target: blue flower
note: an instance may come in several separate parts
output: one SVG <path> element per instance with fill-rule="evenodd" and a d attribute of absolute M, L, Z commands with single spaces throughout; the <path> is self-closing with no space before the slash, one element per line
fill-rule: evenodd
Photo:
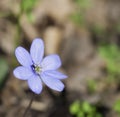
<path fill-rule="evenodd" d="M 57 91 L 62 91 L 64 88 L 64 84 L 59 80 L 64 79 L 68 77 L 62 73 L 56 70 L 61 66 L 61 61 L 59 56 L 55 54 L 50 55 L 46 56 L 43 60 L 44 50 L 44 44 L 42 40 L 42 39 L 37 38 L 35 39 L 34 39 L 31 45 L 30 49 L 30 53 L 25 49 L 22 47 L 17 47 L 15 51 L 15 55 L 17 59 L 21 65 L 14 69 L 13 73 L 16 78 L 23 80 L 27 80 L 29 88 L 35 93 L 38 94 L 40 94 L 42 90 L 42 82 L 43 82 L 50 88 Z"/>

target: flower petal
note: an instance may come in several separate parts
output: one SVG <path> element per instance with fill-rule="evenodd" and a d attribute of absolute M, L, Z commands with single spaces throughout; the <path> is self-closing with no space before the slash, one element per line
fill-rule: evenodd
<path fill-rule="evenodd" d="M 15 53 L 16 57 L 20 64 L 26 67 L 30 67 L 31 64 L 32 66 L 32 61 L 30 55 L 27 50 L 22 47 L 17 47 L 15 51 Z"/>
<path fill-rule="evenodd" d="M 44 44 L 42 40 L 43 39 L 36 38 L 32 43 L 30 50 L 30 52 L 32 59 L 35 64 L 39 64 L 41 61 L 43 57 L 44 53 Z"/>
<path fill-rule="evenodd" d="M 41 93 L 42 89 L 42 84 L 41 80 L 38 75 L 35 75 L 31 76 L 28 80 L 28 84 L 30 88 L 34 93 L 39 94 Z"/>
<path fill-rule="evenodd" d="M 62 91 L 64 88 L 64 84 L 58 79 L 56 79 L 44 74 L 43 72 L 41 75 L 41 78 L 46 85 L 50 88 L 57 91 Z"/>
<path fill-rule="evenodd" d="M 16 78 L 17 76 L 17 78 L 22 80 L 26 80 L 32 76 L 33 74 L 32 70 L 29 69 L 25 67 L 21 66 L 17 67 L 16 69 L 14 69 L 13 73 Z"/>
<path fill-rule="evenodd" d="M 43 71 L 48 70 L 54 70 L 58 69 L 61 65 L 61 61 L 59 56 L 57 55 L 48 55 L 50 56 L 46 56 L 43 60 L 41 64 L 41 65 L 43 69 Z"/>
<path fill-rule="evenodd" d="M 44 74 L 50 77 L 56 78 L 59 79 L 64 79 L 68 77 L 68 76 L 58 71 L 54 70 L 55 71 L 45 71 Z"/>

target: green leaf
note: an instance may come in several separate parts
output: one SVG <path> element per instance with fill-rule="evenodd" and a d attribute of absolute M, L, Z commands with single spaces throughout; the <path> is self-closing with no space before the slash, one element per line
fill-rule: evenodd
<path fill-rule="evenodd" d="M 89 103 L 85 101 L 82 106 L 84 112 L 87 113 L 91 113 L 92 111 L 92 107 Z"/>
<path fill-rule="evenodd" d="M 85 113 L 83 111 L 79 111 L 79 114 L 78 112 L 77 117 L 85 117 Z"/>
<path fill-rule="evenodd" d="M 75 114 L 79 113 L 80 107 L 80 102 L 79 101 L 75 101 L 72 105 L 71 103 L 70 109 L 70 113 L 74 115 L 77 115 Z"/>
<path fill-rule="evenodd" d="M 22 7 L 22 11 L 27 12 L 29 12 L 34 6 L 37 0 L 22 0 L 21 7 Z"/>
<path fill-rule="evenodd" d="M 114 111 L 120 113 L 120 100 L 117 100 L 114 105 L 113 108 Z"/>
<path fill-rule="evenodd" d="M 78 12 L 74 13 L 70 16 L 70 17 L 73 22 L 77 25 L 80 26 L 84 26 L 85 22 L 84 15 L 82 13 Z"/>
<path fill-rule="evenodd" d="M 30 22 L 34 22 L 35 20 L 33 14 L 31 12 L 26 14 L 29 21 Z"/>

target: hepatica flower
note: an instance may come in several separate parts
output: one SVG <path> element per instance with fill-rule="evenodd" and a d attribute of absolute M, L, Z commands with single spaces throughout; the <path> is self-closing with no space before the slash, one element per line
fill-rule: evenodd
<path fill-rule="evenodd" d="M 43 82 L 50 88 L 57 91 L 62 91 L 64 88 L 64 84 L 59 80 L 64 79 L 68 77 L 62 73 L 58 71 L 58 69 L 61 65 L 61 61 L 59 56 L 55 54 L 49 55 L 44 58 L 43 59 L 44 53 L 44 44 L 42 40 L 42 39 L 37 38 L 35 39 L 34 39 L 31 45 L 30 49 L 30 53 L 25 49 L 22 47 L 17 47 L 15 51 L 15 55 L 17 59 L 21 65 L 14 69 L 13 73 L 16 78 L 23 80 L 27 80 L 29 88 L 35 93 L 38 94 L 40 94 L 42 90 L 42 82 Z"/>

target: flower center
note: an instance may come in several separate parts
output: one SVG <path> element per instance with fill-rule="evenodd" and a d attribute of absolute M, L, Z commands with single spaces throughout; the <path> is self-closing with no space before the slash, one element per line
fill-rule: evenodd
<path fill-rule="evenodd" d="M 40 74 L 42 72 L 42 68 L 38 65 L 34 64 L 32 66 L 33 71 L 38 74 Z"/>

